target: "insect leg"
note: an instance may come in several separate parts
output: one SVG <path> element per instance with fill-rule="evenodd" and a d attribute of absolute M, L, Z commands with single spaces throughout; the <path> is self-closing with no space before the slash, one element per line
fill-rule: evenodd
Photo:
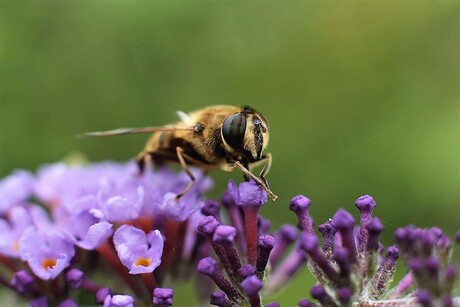
<path fill-rule="evenodd" d="M 242 171 L 246 178 L 247 175 L 248 177 L 253 179 L 258 185 L 264 189 L 273 201 L 277 199 L 279 197 L 273 193 L 265 184 L 261 179 L 253 174 L 242 164 L 238 161 L 235 161 L 232 166 L 234 167 L 238 167 Z"/>
<path fill-rule="evenodd" d="M 266 160 L 266 162 L 259 176 L 259 177 L 263 178 L 267 175 L 271 168 L 272 161 L 272 157 L 271 153 L 266 153 L 262 159 L 262 160 Z"/>
<path fill-rule="evenodd" d="M 271 168 L 272 160 L 272 155 L 269 153 L 268 153 L 263 156 L 265 157 L 261 159 L 266 161 L 263 168 L 259 175 L 259 177 L 265 184 L 268 188 L 268 184 L 265 178 L 266 174 L 267 175 Z"/>
<path fill-rule="evenodd" d="M 272 155 L 269 153 L 265 154 L 264 154 L 260 160 L 253 162 L 249 165 L 248 170 L 252 171 L 253 168 L 258 166 L 263 163 L 264 163 L 263 169 L 261 171 L 259 175 L 259 177 L 265 184 L 268 188 L 268 184 L 265 178 L 266 174 L 267 175 L 271 168 L 272 160 Z"/>
<path fill-rule="evenodd" d="M 190 170 L 185 160 L 185 155 L 183 149 L 179 147 L 176 147 L 176 151 L 178 159 L 185 172 L 187 173 L 191 180 L 184 190 L 176 196 L 177 200 L 190 191 L 193 186 L 195 181 L 195 177 L 194 176 Z"/>
<path fill-rule="evenodd" d="M 151 157 L 150 153 L 144 150 L 145 151 L 142 151 L 137 154 L 135 159 L 138 166 L 139 172 L 140 176 L 141 175 L 144 173 L 146 166 L 150 166 L 151 162 Z"/>
<path fill-rule="evenodd" d="M 250 175 L 253 175 L 249 168 L 250 166 L 248 162 L 234 162 L 239 164 L 239 165 L 236 165 L 241 168 L 239 169 L 244 169 L 249 171 L 247 173 L 243 171 L 243 176 L 245 181 L 249 181 L 252 176 Z M 239 166 L 240 164 L 241 166 Z"/>

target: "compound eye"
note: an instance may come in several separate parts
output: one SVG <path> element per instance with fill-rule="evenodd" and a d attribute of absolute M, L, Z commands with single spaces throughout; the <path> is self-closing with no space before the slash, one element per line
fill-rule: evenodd
<path fill-rule="evenodd" d="M 222 129 L 222 135 L 226 143 L 230 146 L 234 148 L 238 148 L 242 147 L 246 129 L 246 118 L 244 114 L 240 113 L 237 113 L 230 116 L 223 122 Z"/>

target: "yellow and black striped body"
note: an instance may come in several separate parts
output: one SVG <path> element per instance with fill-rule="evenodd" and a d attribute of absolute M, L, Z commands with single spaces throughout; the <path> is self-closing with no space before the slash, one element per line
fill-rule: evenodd
<path fill-rule="evenodd" d="M 228 171 L 234 169 L 227 167 L 229 163 L 239 161 L 246 165 L 260 160 L 262 151 L 268 143 L 268 124 L 263 115 L 248 107 L 239 107 L 220 105 L 205 108 L 183 115 L 181 121 L 165 127 L 174 127 L 178 130 L 170 131 L 155 131 L 148 141 L 144 150 L 137 156 L 142 169 L 143 159 L 148 154 L 155 165 L 161 165 L 169 161 L 178 162 L 177 147 L 181 148 L 188 164 L 198 166 L 204 170 L 221 169 Z M 229 146 L 223 138 L 222 127 L 225 120 L 234 114 L 244 113 L 245 118 L 244 137 L 241 146 Z M 259 120 L 264 128 L 264 132 L 256 133 L 253 119 Z M 191 126 L 195 129 L 180 130 Z"/>

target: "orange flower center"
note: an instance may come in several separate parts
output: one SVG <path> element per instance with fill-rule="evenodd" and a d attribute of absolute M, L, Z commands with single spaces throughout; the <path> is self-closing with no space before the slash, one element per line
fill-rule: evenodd
<path fill-rule="evenodd" d="M 152 261 L 150 258 L 145 258 L 141 257 L 137 259 L 134 264 L 136 266 L 142 266 L 146 267 L 150 265 Z"/>
<path fill-rule="evenodd" d="M 14 252 L 18 252 L 19 246 L 18 242 L 16 241 L 14 241 L 12 245 L 12 249 Z"/>
<path fill-rule="evenodd" d="M 46 269 L 50 269 L 54 268 L 55 265 L 56 267 L 57 260 L 52 258 L 47 258 L 42 261 L 42 267 Z"/>

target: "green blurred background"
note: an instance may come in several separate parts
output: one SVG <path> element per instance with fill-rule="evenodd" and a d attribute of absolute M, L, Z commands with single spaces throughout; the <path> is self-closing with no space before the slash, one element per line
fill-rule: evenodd
<path fill-rule="evenodd" d="M 383 219 L 386 229 L 383 241 L 388 244 L 396 227 L 410 223 L 420 226 L 440 225 L 451 236 L 460 226 L 460 1 L 354 1 L 233 1 L 0 1 L 0 175 L 4 176 L 16 168 L 36 169 L 41 164 L 59 160 L 73 152 L 82 152 L 90 161 L 131 159 L 143 146 L 147 136 L 143 135 L 96 139 L 77 139 L 73 136 L 78 132 L 126 127 L 162 125 L 176 120 L 175 110 L 189 111 L 213 104 L 251 105 L 265 114 L 271 125 L 270 151 L 275 159 L 268 178 L 271 187 L 280 197 L 276 203 L 270 202 L 263 208 L 263 214 L 272 220 L 274 227 L 296 220 L 287 207 L 290 198 L 300 192 L 313 200 L 311 211 L 317 223 L 322 223 L 341 206 L 355 212 L 353 202 L 361 194 L 372 194 L 379 204 L 375 214 Z M 293 305 L 299 298 L 307 296 L 311 281 L 305 272 L 277 298 L 284 305 Z M 241 179 L 240 173 L 213 172 L 216 187 L 210 196 L 215 197 L 224 189 L 229 178 Z M 188 285 L 177 298 L 177 305 L 187 301 L 193 290 Z"/>

